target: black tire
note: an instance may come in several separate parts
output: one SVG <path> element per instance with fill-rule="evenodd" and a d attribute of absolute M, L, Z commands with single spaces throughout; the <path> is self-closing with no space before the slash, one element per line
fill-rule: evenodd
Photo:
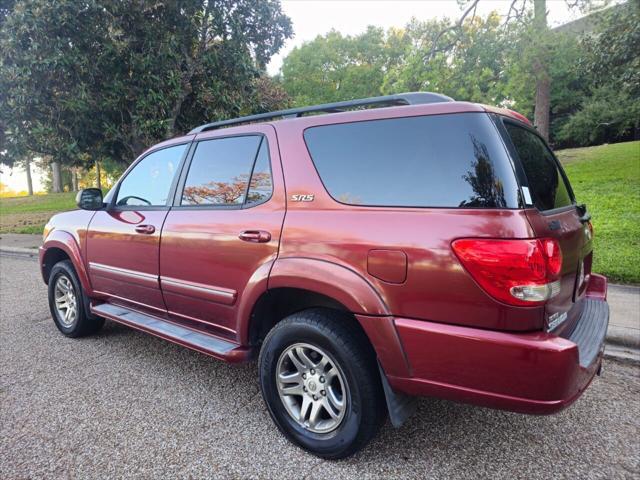
<path fill-rule="evenodd" d="M 51 270 L 48 283 L 48 297 L 50 310 L 56 327 L 67 337 L 76 338 L 90 335 L 96 333 L 103 327 L 105 320 L 90 313 L 89 306 L 89 300 L 78 278 L 73 265 L 69 259 L 56 263 Z M 56 306 L 55 293 L 57 283 L 61 276 L 66 278 L 71 284 L 75 298 L 76 313 L 74 322 L 66 322 Z"/>
<path fill-rule="evenodd" d="M 262 393 L 271 416 L 278 427 L 293 443 L 318 456 L 327 459 L 338 459 L 348 457 L 363 448 L 376 434 L 386 415 L 386 408 L 375 354 L 365 335 L 347 314 L 338 311 L 314 308 L 296 313 L 279 322 L 268 334 L 263 344 L 259 358 L 259 374 Z M 340 423 L 333 431 L 326 433 L 312 432 L 292 417 L 280 397 L 276 378 L 279 358 L 290 346 L 302 343 L 307 344 L 325 351 L 338 367 L 347 385 L 346 409 Z"/>

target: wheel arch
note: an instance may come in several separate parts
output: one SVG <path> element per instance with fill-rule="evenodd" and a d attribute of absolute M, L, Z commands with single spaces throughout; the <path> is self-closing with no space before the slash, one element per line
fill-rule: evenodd
<path fill-rule="evenodd" d="M 48 283 L 49 277 L 51 270 L 55 264 L 62 260 L 68 259 L 72 263 L 84 290 L 88 293 L 92 291 L 90 283 L 78 243 L 72 234 L 61 230 L 54 230 L 46 240 L 40 250 L 40 266 L 42 275 L 45 283 Z"/>

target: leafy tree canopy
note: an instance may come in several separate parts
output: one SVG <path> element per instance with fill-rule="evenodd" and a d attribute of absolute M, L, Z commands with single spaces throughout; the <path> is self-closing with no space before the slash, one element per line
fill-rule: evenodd
<path fill-rule="evenodd" d="M 174 2 L 142 2 L 134 0 L 18 0 L 4 12 L 0 32 L 0 91 L 4 97 L 0 107 L 0 120 L 5 136 L 0 151 L 5 151 L 2 162 L 11 164 L 23 152 L 48 155 L 68 165 L 81 162 L 89 154 L 89 161 L 104 157 L 129 162 L 146 147 L 162 139 L 185 132 L 197 124 L 286 103 L 286 95 L 263 75 L 265 64 L 292 34 L 291 22 L 282 12 L 278 0 L 185 0 Z"/>
<path fill-rule="evenodd" d="M 640 31 L 639 4 L 636 0 L 601 11 L 589 18 L 590 32 L 586 37 L 579 32 L 546 29 L 543 36 L 534 23 L 532 2 L 518 1 L 516 11 L 509 20 L 494 12 L 484 17 L 475 16 L 473 8 L 465 10 L 467 14 L 460 22 L 449 19 L 422 21 L 413 18 L 404 28 L 385 31 L 371 26 L 362 35 L 344 36 L 334 30 L 293 50 L 283 61 L 281 84 L 298 106 L 383 94 L 422 90 L 443 93 L 457 99 L 508 107 L 533 118 L 537 75 L 541 72 L 550 78 L 551 141 L 561 146 L 573 146 L 602 141 L 628 138 L 638 131 L 638 122 L 632 120 L 640 102 Z M 616 115 L 625 112 L 616 123 L 617 127 L 598 128 L 599 133 L 578 130 L 612 122 L 610 112 L 599 111 L 615 93 Z M 574 4 L 583 9 L 594 6 L 594 2 L 579 0 Z M 542 71 L 536 63 L 543 62 L 545 67 Z"/>

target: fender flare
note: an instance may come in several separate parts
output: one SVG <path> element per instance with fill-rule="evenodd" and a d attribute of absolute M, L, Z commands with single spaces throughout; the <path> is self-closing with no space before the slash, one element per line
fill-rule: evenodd
<path fill-rule="evenodd" d="M 353 270 L 345 266 L 324 260 L 302 257 L 287 257 L 276 260 L 269 276 L 268 289 L 286 287 L 299 288 L 319 293 L 331 298 L 342 304 L 352 313 L 379 316 L 386 316 L 390 314 L 385 301 L 368 281 Z"/>
<path fill-rule="evenodd" d="M 324 295 L 340 303 L 353 314 L 371 343 L 385 372 L 405 376 L 409 376 L 409 368 L 403 348 L 396 331 L 393 318 L 384 299 L 367 279 L 348 267 L 329 261 L 303 257 L 285 257 L 275 261 L 268 280 L 268 289 L 285 288 L 296 288 L 310 291 Z M 249 325 L 249 318 L 245 323 Z"/>
<path fill-rule="evenodd" d="M 40 266 L 44 278 L 44 271 L 45 265 L 44 261 L 47 253 L 51 248 L 57 248 L 63 251 L 70 259 L 75 269 L 81 284 L 88 296 L 92 294 L 92 288 L 79 246 L 75 237 L 70 233 L 63 230 L 54 230 L 49 235 L 40 250 Z M 45 282 L 49 281 L 45 277 Z"/>

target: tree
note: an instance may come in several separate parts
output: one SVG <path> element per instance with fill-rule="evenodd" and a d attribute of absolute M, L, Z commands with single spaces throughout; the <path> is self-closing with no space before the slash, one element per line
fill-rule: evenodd
<path fill-rule="evenodd" d="M 388 41 L 383 29 L 369 26 L 365 32 L 356 36 L 344 36 L 335 30 L 293 49 L 283 62 L 282 71 L 282 86 L 298 105 L 304 105 L 331 102 L 380 95 L 385 73 L 398 57 L 390 52 L 388 48 L 394 44 Z M 393 37 L 395 32 L 391 31 L 388 37 Z"/>
<path fill-rule="evenodd" d="M 520 24 L 529 24 L 530 14 L 529 8 L 532 2 L 533 10 L 533 16 L 529 26 L 526 38 L 529 45 L 530 68 L 535 85 L 534 104 L 534 123 L 540 133 L 545 139 L 549 139 L 551 96 L 551 89 L 552 81 L 549 70 L 549 64 L 552 58 L 553 42 L 547 24 L 547 0 L 512 0 L 504 24 L 506 28 L 510 23 Z M 432 45 L 430 59 L 437 53 L 448 52 L 458 44 L 464 36 L 464 30 L 465 20 L 470 16 L 473 20 L 479 0 L 463 1 L 463 13 L 457 23 L 445 27 L 435 38 Z M 589 0 L 565 0 L 570 7 L 588 11 L 594 2 L 599 6 L 607 4 L 609 0 L 603 0 L 596 2 Z"/>
<path fill-rule="evenodd" d="M 385 77 L 383 89 L 384 93 L 395 93 L 404 91 L 427 90 L 445 94 L 455 98 L 484 103 L 499 104 L 505 100 L 506 79 L 503 74 L 507 67 L 508 53 L 513 43 L 513 33 L 502 28 L 500 18 L 496 13 L 492 13 L 485 18 L 474 17 L 466 19 L 460 27 L 461 31 L 460 35 L 452 29 L 453 25 L 450 20 L 433 20 L 421 22 L 414 19 L 406 27 L 404 31 L 406 49 L 403 55 L 403 61 L 394 66 Z M 438 42 L 454 44 L 444 48 L 433 48 Z"/>
<path fill-rule="evenodd" d="M 549 139 L 550 92 L 551 87 L 550 82 L 551 82 L 547 66 L 546 44 L 545 39 L 548 33 L 546 0 L 534 0 L 534 28 L 535 34 L 534 38 L 540 51 L 533 61 L 533 69 L 535 77 L 535 93 L 534 124 L 544 139 Z"/>
<path fill-rule="evenodd" d="M 129 163 L 147 146 L 165 138 L 186 132 L 195 125 L 255 108 L 251 103 L 260 96 L 255 91 L 266 62 L 292 34 L 290 21 L 282 12 L 277 0 L 186 0 L 179 2 L 142 2 L 135 0 L 17 0 L 3 20 L 0 29 L 0 88 L 5 100 L 0 105 L 0 120 L 5 126 L 6 141 L 20 146 L 22 150 L 50 156 L 52 160 L 66 166 L 87 165 L 110 158 Z M 11 163 L 17 158 L 5 155 L 2 162 Z"/>
<path fill-rule="evenodd" d="M 582 98 L 579 106 L 560 129 L 559 140 L 570 145 L 590 145 L 606 142 L 637 138 L 640 132 L 640 3 L 632 1 L 606 10 L 593 19 L 594 27 L 582 40 L 579 65 L 589 92 Z"/>
<path fill-rule="evenodd" d="M 582 66 L 590 76 L 590 80 L 596 88 L 609 84 L 636 97 L 640 97 L 640 3 L 636 0 L 630 0 L 625 4 L 614 7 L 605 11 L 595 19 L 596 26 L 592 32 L 583 39 L 584 56 L 582 60 Z"/>

